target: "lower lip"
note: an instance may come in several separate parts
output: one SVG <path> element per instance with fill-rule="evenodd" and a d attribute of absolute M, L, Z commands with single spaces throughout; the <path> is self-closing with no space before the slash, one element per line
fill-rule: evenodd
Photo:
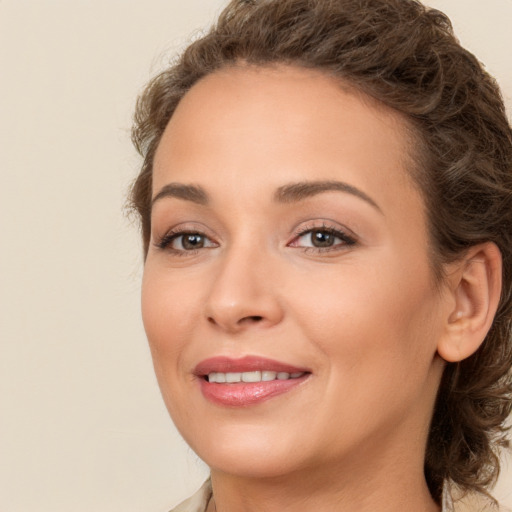
<path fill-rule="evenodd" d="M 285 393 L 301 384 L 308 378 L 309 374 L 306 374 L 301 377 L 293 379 L 281 380 L 264 381 L 253 383 L 245 383 L 245 382 L 225 384 L 217 383 L 210 383 L 204 379 L 200 379 L 201 390 L 204 397 L 215 404 L 224 406 L 241 407 L 258 404 Z"/>

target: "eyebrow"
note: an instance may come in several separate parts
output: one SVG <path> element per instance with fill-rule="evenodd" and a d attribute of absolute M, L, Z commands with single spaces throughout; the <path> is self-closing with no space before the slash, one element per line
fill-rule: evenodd
<path fill-rule="evenodd" d="M 160 190 L 152 200 L 151 205 L 152 206 L 159 200 L 166 197 L 175 198 L 190 201 L 197 204 L 206 205 L 209 203 L 209 197 L 202 187 L 194 185 L 188 185 L 177 183 L 169 183 Z"/>
<path fill-rule="evenodd" d="M 368 195 L 356 187 L 347 183 L 339 181 L 328 180 L 326 181 L 307 181 L 289 184 L 279 187 L 274 194 L 274 199 L 278 202 L 285 203 L 298 202 L 324 192 L 336 191 L 350 194 L 363 200 L 369 204 L 381 213 L 383 213 L 378 204 Z"/>
<path fill-rule="evenodd" d="M 305 181 L 284 185 L 278 188 L 274 194 L 274 201 L 281 203 L 289 203 L 298 202 L 322 193 L 333 191 L 348 193 L 365 201 L 382 214 L 382 210 L 374 200 L 361 190 L 354 186 L 341 181 L 325 180 L 323 181 Z M 201 205 L 208 205 L 210 201 L 208 194 L 202 187 L 195 185 L 175 183 L 169 183 L 163 187 L 152 200 L 151 207 L 159 200 L 167 197 L 180 199 L 192 202 Z"/>

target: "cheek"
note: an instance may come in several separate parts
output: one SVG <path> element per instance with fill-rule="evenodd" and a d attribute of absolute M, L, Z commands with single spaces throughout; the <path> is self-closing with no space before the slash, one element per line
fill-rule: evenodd
<path fill-rule="evenodd" d="M 326 414 L 330 417 L 332 411 L 340 411 L 340 418 L 349 411 L 353 422 L 342 425 L 355 435 L 358 429 L 387 426 L 392 430 L 401 419 L 426 402 L 425 395 L 430 389 L 432 363 L 435 353 L 435 320 L 436 300 L 428 281 L 418 273 L 413 281 L 401 270 L 383 266 L 385 273 L 365 268 L 364 272 L 358 273 L 355 267 L 338 278 L 332 276 L 327 287 L 320 286 L 316 280 L 308 284 L 309 293 L 302 296 L 295 306 L 302 329 L 320 350 L 325 364 L 329 369 L 326 375 Z"/>
<path fill-rule="evenodd" d="M 187 286 L 187 282 L 176 282 L 164 273 L 155 269 L 147 263 L 143 275 L 141 304 L 143 322 L 157 373 L 162 370 L 169 371 L 168 364 L 177 369 L 182 350 L 196 322 L 198 303 L 198 290 L 191 286 Z"/>
<path fill-rule="evenodd" d="M 396 263 L 396 257 L 387 259 L 385 254 L 371 265 L 356 263 L 337 268 L 326 269 L 324 276 L 306 277 L 296 290 L 290 290 L 290 297 L 293 297 L 296 320 L 331 361 L 337 361 L 341 371 L 355 372 L 366 368 L 370 374 L 373 368 L 375 377 L 392 367 L 406 373 L 409 365 L 420 361 L 426 368 L 435 352 L 435 321 L 436 299 L 427 266 Z"/>
<path fill-rule="evenodd" d="M 187 382 L 180 378 L 182 369 L 187 366 L 186 361 L 186 353 L 193 329 L 197 322 L 198 296 L 198 290 L 182 282 L 177 282 L 159 268 L 155 268 L 150 264 L 146 264 L 143 277 L 141 302 L 143 323 L 151 352 L 155 373 L 165 403 L 170 415 L 176 423 L 186 425 L 191 421 L 189 417 L 191 413 L 185 399 L 188 395 L 186 388 Z"/>

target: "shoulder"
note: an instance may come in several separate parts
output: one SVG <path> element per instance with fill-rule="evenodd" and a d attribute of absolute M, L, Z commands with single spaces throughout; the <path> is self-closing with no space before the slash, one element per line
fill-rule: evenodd
<path fill-rule="evenodd" d="M 495 503 L 492 499 L 479 493 L 464 493 L 446 481 L 443 487 L 442 504 L 442 512 L 512 512 L 509 508 L 504 508 Z"/>
<path fill-rule="evenodd" d="M 204 483 L 198 491 L 193 495 L 189 498 L 178 505 L 178 506 L 174 508 L 169 512 L 205 512 L 211 497 L 212 493 L 210 480 L 208 478 Z"/>
<path fill-rule="evenodd" d="M 489 499 L 481 495 L 470 494 L 454 502 L 454 512 L 512 512 L 512 511 L 499 506 Z"/>

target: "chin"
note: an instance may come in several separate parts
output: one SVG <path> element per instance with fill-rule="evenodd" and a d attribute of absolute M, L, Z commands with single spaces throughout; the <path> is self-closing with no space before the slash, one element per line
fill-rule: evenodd
<path fill-rule="evenodd" d="M 260 427 L 247 428 L 235 427 L 236 432 L 228 428 L 224 433 L 220 428 L 209 436 L 200 436 L 193 439 L 189 438 L 185 439 L 196 453 L 212 470 L 247 478 L 272 478 L 291 473 L 305 462 L 300 458 L 301 453 L 297 448 L 297 444 L 293 443 L 288 435 L 283 436 L 272 432 L 262 432 Z"/>
<path fill-rule="evenodd" d="M 290 457 L 259 452 L 255 454 L 254 450 L 250 453 L 245 452 L 213 454 L 203 460 L 209 466 L 212 471 L 220 472 L 242 478 L 259 479 L 269 479 L 282 477 L 291 474 L 301 467 L 300 461 L 290 460 Z"/>

